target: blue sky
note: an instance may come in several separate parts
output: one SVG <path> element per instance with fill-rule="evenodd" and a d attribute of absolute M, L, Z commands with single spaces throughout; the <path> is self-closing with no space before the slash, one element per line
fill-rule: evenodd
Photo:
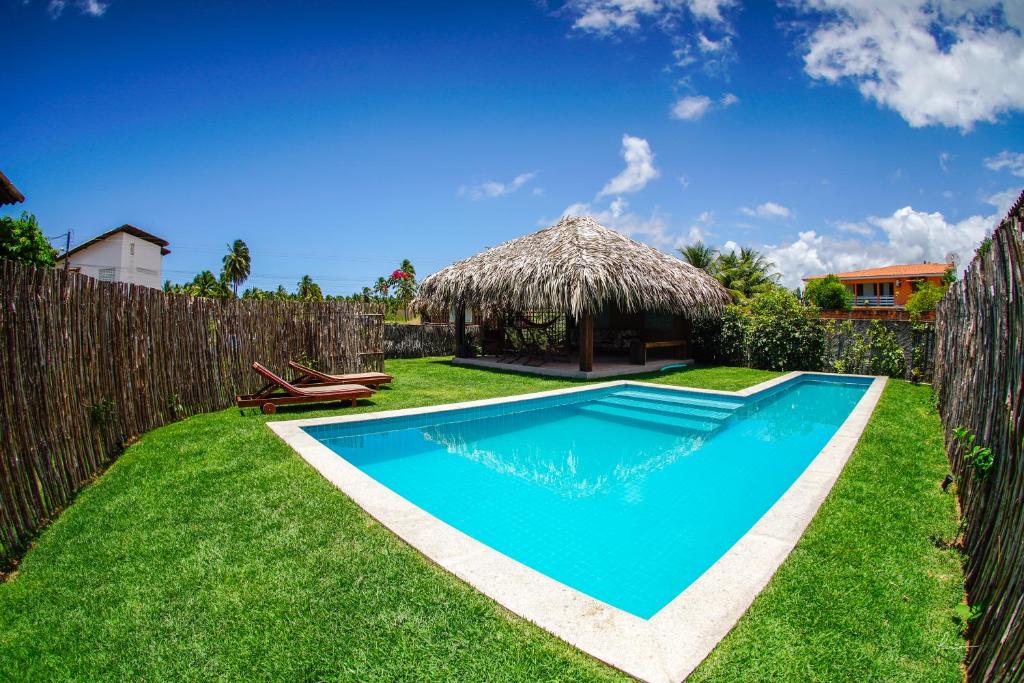
<path fill-rule="evenodd" d="M 183 282 L 201 269 L 217 270 L 227 242 L 242 237 L 254 253 L 251 285 L 269 288 L 310 274 L 330 293 L 352 293 L 410 257 L 422 276 L 483 248 L 548 225 L 567 212 L 593 214 L 608 225 L 667 251 L 698 237 L 719 247 L 752 246 L 768 252 L 789 285 L 805 274 L 969 254 L 1024 182 L 1024 2 L 896 0 L 788 0 L 779 4 L 713 0 L 578 0 L 574 2 L 413 3 L 247 2 L 172 3 L 153 0 L 4 0 L 0 10 L 9 98 L 0 115 L 0 167 L 28 197 L 22 207 L 37 214 L 48 235 L 73 229 L 76 243 L 128 221 L 171 241 L 164 277 Z"/>

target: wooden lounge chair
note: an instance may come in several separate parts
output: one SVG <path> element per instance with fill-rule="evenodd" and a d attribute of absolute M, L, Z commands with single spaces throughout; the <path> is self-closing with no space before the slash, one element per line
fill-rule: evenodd
<path fill-rule="evenodd" d="M 296 386 L 302 387 L 326 384 L 356 384 L 373 387 L 377 387 L 382 384 L 387 384 L 393 382 L 393 376 L 380 372 L 368 372 L 333 375 L 321 372 L 303 365 L 295 361 L 289 361 L 289 366 L 299 374 L 292 382 Z"/>
<path fill-rule="evenodd" d="M 337 401 L 349 401 L 351 406 L 355 406 L 358 399 L 372 396 L 374 390 L 358 384 L 325 384 L 303 387 L 297 386 L 279 377 L 258 363 L 253 361 L 252 368 L 267 380 L 268 384 L 254 394 L 243 396 L 236 396 L 236 403 L 239 408 L 260 407 L 264 414 L 272 414 L 276 412 L 277 406 L 295 404 L 332 402 Z"/>

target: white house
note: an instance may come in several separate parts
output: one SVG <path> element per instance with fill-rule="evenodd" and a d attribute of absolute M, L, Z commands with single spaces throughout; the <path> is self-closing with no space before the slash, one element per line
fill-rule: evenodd
<path fill-rule="evenodd" d="M 103 281 L 123 282 L 158 288 L 162 287 L 162 257 L 170 252 L 167 241 L 131 225 L 125 224 L 78 245 L 57 259 L 58 267 L 63 267 L 66 258 L 69 268 Z"/>

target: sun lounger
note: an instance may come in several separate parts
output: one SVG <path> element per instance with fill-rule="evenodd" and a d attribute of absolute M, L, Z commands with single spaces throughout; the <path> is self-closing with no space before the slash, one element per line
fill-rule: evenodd
<path fill-rule="evenodd" d="M 236 396 L 236 403 L 239 408 L 260 407 L 263 413 L 268 414 L 275 413 L 278 406 L 284 405 L 341 401 L 349 401 L 351 406 L 355 406 L 358 399 L 372 396 L 374 390 L 362 385 L 345 383 L 331 384 L 324 384 L 313 386 L 297 386 L 279 377 L 257 362 L 253 362 L 252 368 L 267 380 L 268 384 L 254 394 L 243 396 Z"/>
<path fill-rule="evenodd" d="M 292 382 L 295 386 L 304 387 L 325 384 L 343 384 L 350 383 L 373 387 L 377 387 L 382 384 L 387 384 L 393 382 L 393 376 L 380 372 L 368 372 L 333 375 L 321 372 L 294 361 L 289 361 L 289 366 L 299 374 Z"/>

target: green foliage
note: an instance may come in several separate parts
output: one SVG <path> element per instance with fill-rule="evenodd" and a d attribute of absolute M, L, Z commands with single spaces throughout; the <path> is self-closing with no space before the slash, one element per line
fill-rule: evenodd
<path fill-rule="evenodd" d="M 983 613 L 984 609 L 980 604 L 970 605 L 963 603 L 959 603 L 954 609 L 954 618 L 957 623 L 959 632 L 961 636 L 966 637 L 970 629 L 972 622 L 976 621 Z"/>
<path fill-rule="evenodd" d="M 738 255 L 735 251 L 718 255 L 713 270 L 713 274 L 730 294 L 735 302 L 742 303 L 754 296 L 778 288 L 779 274 L 773 272 L 774 264 L 757 251 L 743 247 Z"/>
<path fill-rule="evenodd" d="M 905 305 L 905 309 L 909 312 L 911 320 L 917 322 L 925 313 L 934 311 L 938 303 L 946 293 L 947 287 L 941 287 L 926 282 L 921 284 L 918 288 L 908 299 Z"/>
<path fill-rule="evenodd" d="M 964 461 L 971 467 L 976 479 L 981 480 L 987 477 L 994 463 L 994 452 L 989 448 L 976 444 L 976 434 L 963 426 L 954 428 L 953 432 L 955 441 L 962 447 Z"/>
<path fill-rule="evenodd" d="M 942 286 L 948 289 L 949 286 L 957 281 L 957 276 L 955 268 L 951 266 L 945 270 L 942 276 L 941 280 Z"/>
<path fill-rule="evenodd" d="M 249 249 L 244 241 L 237 238 L 233 243 L 228 245 L 228 252 L 223 258 L 222 280 L 231 285 L 233 295 L 237 297 L 238 287 L 249 277 L 251 270 L 251 258 Z"/>
<path fill-rule="evenodd" d="M 746 325 L 745 342 L 750 365 L 754 367 L 777 370 L 818 370 L 821 366 L 825 343 L 824 324 L 820 319 L 816 308 L 801 305 L 792 293 L 780 288 L 756 295 L 750 302 Z"/>
<path fill-rule="evenodd" d="M 758 368 L 777 370 L 816 370 L 821 367 L 825 340 L 825 328 L 816 308 L 803 306 L 790 291 L 777 287 L 753 297 L 744 305 L 731 305 L 726 308 L 720 321 L 713 323 L 701 323 L 694 326 L 694 339 L 700 356 L 710 360 L 742 364 Z"/>
<path fill-rule="evenodd" d="M 304 351 L 302 351 L 296 356 L 295 361 L 304 366 L 315 370 L 319 368 L 319 361 L 316 359 L 310 356 Z"/>
<path fill-rule="evenodd" d="M 88 410 L 91 420 L 96 427 L 101 429 L 109 425 L 112 421 L 116 406 L 114 402 L 110 399 L 105 398 L 94 404 L 88 406 Z"/>
<path fill-rule="evenodd" d="M 168 410 L 174 419 L 179 419 L 185 415 L 186 410 L 180 397 L 176 392 L 167 397 L 166 405 Z"/>
<path fill-rule="evenodd" d="M 804 292 L 804 300 L 823 310 L 848 310 L 852 308 L 853 298 L 850 292 L 837 276 L 831 274 L 823 278 L 812 280 L 807 283 Z"/>
<path fill-rule="evenodd" d="M 992 245 L 992 241 L 991 237 L 986 237 L 980 244 L 976 250 L 975 255 L 976 258 L 984 258 L 988 254 L 991 249 Z"/>
<path fill-rule="evenodd" d="M 299 300 L 306 301 L 323 301 L 324 298 L 320 287 L 312 279 L 309 275 L 304 275 L 298 284 L 296 295 Z"/>
<path fill-rule="evenodd" d="M 713 275 L 715 269 L 717 250 L 714 248 L 704 244 L 700 239 L 695 242 L 679 249 L 679 251 L 684 261 L 694 266 Z"/>
<path fill-rule="evenodd" d="M 873 320 L 864 334 L 856 333 L 851 321 L 843 321 L 840 325 L 828 324 L 827 329 L 830 340 L 830 346 L 837 349 L 835 357 L 826 360 L 835 372 L 860 374 L 883 375 L 894 377 L 904 377 L 906 373 L 906 358 L 902 347 L 899 343 L 894 332 L 885 326 L 881 321 Z M 841 346 L 834 341 L 837 335 L 846 340 L 845 344 Z"/>
<path fill-rule="evenodd" d="M 11 260 L 35 266 L 51 267 L 55 264 L 56 250 L 52 247 L 40 228 L 36 218 L 33 214 L 24 211 L 18 219 L 8 216 L 0 217 L 0 258 Z"/>
<path fill-rule="evenodd" d="M 184 293 L 195 297 L 214 298 L 225 298 L 230 296 L 230 291 L 225 288 L 221 281 L 216 278 L 211 271 L 207 270 L 196 275 L 194 279 L 183 288 Z"/>

